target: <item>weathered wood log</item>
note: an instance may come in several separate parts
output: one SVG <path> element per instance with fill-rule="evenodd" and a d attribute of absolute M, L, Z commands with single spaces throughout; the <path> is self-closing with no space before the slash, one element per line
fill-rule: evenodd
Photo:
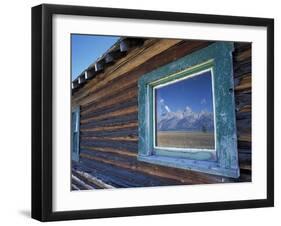
<path fill-rule="evenodd" d="M 86 182 L 80 179 L 74 175 L 72 173 L 72 181 L 76 186 L 78 185 L 80 186 L 80 190 L 91 190 L 95 188 L 89 185 L 90 184 L 84 183 Z"/>
<path fill-rule="evenodd" d="M 95 189 L 102 189 L 107 188 L 107 189 L 111 188 L 115 188 L 115 187 L 102 181 L 103 180 L 99 179 L 93 175 L 90 174 L 86 172 L 79 170 L 75 170 L 75 168 L 72 172 L 73 176 L 74 175 L 81 180 L 86 181 L 89 185 Z"/>
<path fill-rule="evenodd" d="M 108 113 L 96 116 L 94 116 L 84 119 L 81 120 L 81 124 L 84 124 L 95 120 L 96 121 L 106 119 L 120 117 L 124 115 L 132 114 L 133 113 L 137 114 L 138 112 L 138 106 L 134 105 L 136 106 L 131 106 L 124 109 L 112 111 L 113 112 L 108 112 Z"/>
<path fill-rule="evenodd" d="M 99 147 L 97 148 L 102 147 L 102 148 L 104 147 L 120 149 L 137 151 L 138 149 L 138 144 L 135 142 L 128 141 L 126 142 L 122 142 L 114 140 L 110 141 L 97 140 L 93 141 L 89 139 L 86 139 L 82 138 L 80 143 L 81 147 L 84 146 L 88 146 Z M 84 149 L 80 149 L 81 153 L 83 150 Z"/>
<path fill-rule="evenodd" d="M 247 106 L 249 106 L 251 109 L 252 101 L 252 97 L 251 93 L 235 93 L 236 110 L 239 111 Z"/>
<path fill-rule="evenodd" d="M 235 79 L 237 77 L 243 76 L 242 75 L 251 73 L 252 69 L 252 65 L 251 60 L 247 61 L 244 61 L 236 63 L 235 67 L 234 68 L 234 75 Z"/>
<path fill-rule="evenodd" d="M 103 126 L 90 128 L 84 129 L 80 129 L 81 132 L 94 131 L 111 131 L 118 130 L 122 129 L 129 128 L 133 129 L 138 130 L 138 122 L 130 122 L 132 123 L 122 124 L 115 125 Z"/>
<path fill-rule="evenodd" d="M 124 109 L 132 107 L 137 106 L 138 102 L 138 100 L 137 98 L 133 98 L 131 99 L 126 99 L 128 100 L 120 103 L 121 104 L 116 104 L 93 110 L 89 112 L 89 111 L 86 113 L 83 112 L 83 115 L 81 112 L 81 120 L 86 119 L 88 119 L 97 116 L 103 115 L 116 111 L 120 110 L 124 110 Z"/>
<path fill-rule="evenodd" d="M 243 141 L 251 142 L 251 134 L 241 134 L 238 136 L 238 140 Z"/>
<path fill-rule="evenodd" d="M 247 149 L 251 149 L 252 143 L 247 141 L 239 140 L 238 138 L 238 148 Z"/>
<path fill-rule="evenodd" d="M 134 157 L 137 157 L 137 150 L 125 149 L 121 149 L 108 147 L 104 147 L 88 146 L 81 146 L 81 149 L 89 151 L 98 151 L 108 153 L 108 154 L 115 153 L 122 155 Z"/>
<path fill-rule="evenodd" d="M 97 101 L 94 101 L 86 105 L 82 105 L 81 108 L 81 115 L 86 114 L 90 112 L 99 110 L 103 108 L 112 106 L 120 104 L 127 101 L 131 99 L 137 99 L 137 90 L 135 84 L 134 86 L 123 89 L 118 92 L 113 94 L 111 92 L 109 96 L 104 97 Z"/>
<path fill-rule="evenodd" d="M 234 54 L 234 60 L 237 61 L 241 61 L 248 60 L 250 59 L 252 54 L 251 53 L 251 48 L 247 49 L 238 53 Z"/>
<path fill-rule="evenodd" d="M 86 128 L 84 129 L 91 128 L 95 128 L 101 126 L 114 126 L 129 123 L 137 122 L 138 118 L 138 115 L 135 113 L 131 114 L 123 115 L 121 118 L 120 116 L 109 118 L 111 119 L 105 119 L 97 121 L 93 121 L 83 124 L 80 125 L 80 127 L 81 129 Z"/>
<path fill-rule="evenodd" d="M 234 45 L 235 49 L 234 54 L 239 54 L 237 53 L 243 52 L 249 49 L 251 49 L 252 43 L 248 42 L 235 42 Z"/>

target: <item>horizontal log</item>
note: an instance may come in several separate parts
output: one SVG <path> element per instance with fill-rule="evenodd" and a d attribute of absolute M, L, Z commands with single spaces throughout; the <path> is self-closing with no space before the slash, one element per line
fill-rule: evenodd
<path fill-rule="evenodd" d="M 112 106 L 107 106 L 103 108 L 93 110 L 90 112 L 85 113 L 83 114 L 79 114 L 82 116 L 80 117 L 82 120 L 85 119 L 97 116 L 108 114 L 108 113 L 116 111 L 125 109 L 133 106 L 137 107 L 138 102 L 137 98 L 133 98 L 118 104 L 110 105 Z"/>
<path fill-rule="evenodd" d="M 250 169 L 251 165 L 251 159 L 252 161 L 251 156 L 251 154 L 247 154 L 241 153 L 239 155 L 239 161 L 241 165 L 243 163 L 245 167 L 247 165 L 248 167 L 246 168 Z"/>
<path fill-rule="evenodd" d="M 121 90 L 117 93 L 113 93 L 113 94 L 110 92 L 109 91 L 110 95 L 103 98 L 98 101 L 94 101 L 86 105 L 81 105 L 81 115 L 86 114 L 93 111 L 108 107 L 125 102 L 128 100 L 133 99 L 137 99 L 138 90 L 136 85 L 133 86 L 131 86 L 126 89 L 123 89 Z"/>
<path fill-rule="evenodd" d="M 245 149 L 251 149 L 252 143 L 248 141 L 239 140 L 238 138 L 238 148 Z"/>
<path fill-rule="evenodd" d="M 94 187 L 89 185 L 89 184 L 86 183 L 82 180 L 73 174 L 72 173 L 71 179 L 72 177 L 72 184 L 73 182 L 76 186 L 79 185 L 79 189 L 82 190 L 90 190 L 94 189 Z"/>
<path fill-rule="evenodd" d="M 82 127 L 80 130 L 81 132 L 98 131 L 111 131 L 118 130 L 122 129 L 129 128 L 133 129 L 138 130 L 138 122 L 131 122 L 133 123 L 129 123 L 116 125 L 110 126 L 112 125 L 107 126 L 103 126 L 91 128 L 83 129 Z"/>
<path fill-rule="evenodd" d="M 128 141 L 126 142 L 122 142 L 114 140 L 113 142 L 113 140 L 109 142 L 110 141 L 96 140 L 94 141 L 82 138 L 80 144 L 81 147 L 84 146 L 90 147 L 105 148 L 103 147 L 112 148 L 127 150 L 136 151 L 138 150 L 138 144 L 135 142 Z M 80 148 L 80 151 L 84 150 Z"/>
<path fill-rule="evenodd" d="M 236 182 L 251 182 L 252 180 L 251 174 L 251 170 L 246 169 L 242 169 L 241 167 L 240 172 L 240 177 L 234 180 Z"/>
<path fill-rule="evenodd" d="M 247 49 L 238 53 L 235 53 L 234 56 L 234 60 L 237 61 L 242 61 L 247 60 L 251 58 L 252 52 L 251 48 Z"/>
<path fill-rule="evenodd" d="M 251 133 L 251 119 L 241 119 L 243 120 L 238 120 L 236 121 L 237 129 L 240 133 Z"/>
<path fill-rule="evenodd" d="M 104 114 L 97 116 L 90 117 L 85 119 L 83 119 L 80 121 L 82 125 L 83 124 L 88 123 L 95 120 L 96 121 L 106 119 L 112 118 L 121 117 L 125 115 L 131 114 L 135 113 L 136 115 L 138 112 L 138 106 L 132 106 L 127 108 L 119 110 L 118 110 Z"/>
<path fill-rule="evenodd" d="M 71 187 L 73 187 L 75 191 L 76 190 L 89 190 L 83 186 L 76 181 L 75 180 L 71 180 Z"/>
<path fill-rule="evenodd" d="M 106 187 L 102 186 L 100 185 L 102 184 L 93 183 L 92 181 L 88 180 L 89 179 L 85 176 L 83 176 L 88 174 L 86 172 L 82 173 L 81 172 L 81 171 L 73 169 L 72 170 L 72 175 L 79 179 L 81 181 L 85 183 L 86 184 L 88 184 L 91 188 L 87 190 L 98 189 L 102 189 Z"/>
<path fill-rule="evenodd" d="M 251 119 L 252 113 L 250 112 L 236 112 L 236 120 L 249 120 L 248 122 L 249 124 L 247 125 L 251 125 Z"/>
<path fill-rule="evenodd" d="M 238 110 L 244 107 L 245 106 L 251 106 L 252 104 L 252 97 L 251 93 L 243 93 L 237 92 L 235 93 L 235 97 L 236 109 Z"/>
<path fill-rule="evenodd" d="M 239 106 L 241 107 L 237 108 L 237 111 L 242 113 L 245 112 L 251 112 L 252 110 L 252 106 L 250 105 L 245 105 L 243 106 Z"/>
<path fill-rule="evenodd" d="M 250 59 L 249 61 L 247 61 L 237 62 L 234 66 L 234 77 L 236 78 L 244 75 L 247 74 L 251 73 L 252 69 L 252 64 Z"/>
<path fill-rule="evenodd" d="M 251 138 L 252 138 L 251 134 L 241 134 L 238 136 L 238 140 L 243 141 L 251 142 Z"/>
<path fill-rule="evenodd" d="M 115 188 L 115 187 L 109 184 L 108 184 L 100 179 L 99 179 L 93 175 L 92 175 L 87 172 L 82 171 L 84 170 L 72 170 L 72 173 L 78 178 L 91 186 L 96 189 L 106 189 L 104 188 L 110 189 Z"/>
<path fill-rule="evenodd" d="M 139 79 L 135 76 L 134 76 L 127 82 L 118 82 L 111 84 L 113 83 L 108 84 L 105 88 L 104 86 L 103 89 L 93 92 L 89 94 L 79 101 L 79 105 L 84 105 L 86 106 L 92 104 L 96 102 L 100 102 L 104 100 L 109 99 L 114 96 L 125 90 L 128 90 L 132 88 L 137 88 L 137 79 Z"/>
<path fill-rule="evenodd" d="M 111 119 L 105 119 L 97 121 L 93 121 L 83 124 L 80 125 L 80 128 L 83 129 L 96 128 L 102 126 L 115 126 L 123 124 L 137 122 L 138 118 L 138 114 L 135 113 L 131 114 L 123 115 L 121 118 L 120 116 L 109 118 Z"/>
<path fill-rule="evenodd" d="M 108 141 L 108 142 L 112 141 L 127 142 L 127 141 L 130 142 L 138 142 L 138 136 L 136 135 L 126 135 L 124 136 L 110 136 L 112 137 L 106 136 L 107 137 L 103 136 L 100 137 L 96 136 L 98 137 L 93 136 L 89 137 L 85 137 L 85 139 L 94 140 Z"/>
<path fill-rule="evenodd" d="M 72 184 L 71 185 L 71 190 L 73 191 L 80 190 L 76 185 Z"/>
<path fill-rule="evenodd" d="M 246 88 L 248 90 L 252 88 L 252 84 L 250 81 L 249 83 L 241 84 L 235 87 L 235 91 L 245 90 Z"/>
<path fill-rule="evenodd" d="M 137 157 L 137 151 L 135 150 L 130 150 L 114 148 L 107 147 L 103 147 L 87 146 L 81 146 L 81 149 L 88 151 L 96 151 L 107 153 L 116 153 L 122 155 L 134 157 Z M 88 154 L 92 154 L 89 152 L 88 152 Z"/>
<path fill-rule="evenodd" d="M 240 172 L 240 182 L 247 182 L 248 180 L 249 179 L 251 179 L 251 175 L 252 165 L 247 163 L 241 162 L 240 164 L 239 162 L 240 170 L 247 170 L 245 174 L 244 172 L 245 177 L 247 175 L 248 177 L 250 177 L 246 180 L 242 179 L 243 177 Z"/>
<path fill-rule="evenodd" d="M 106 137 L 122 135 L 137 135 L 138 133 L 138 128 L 135 126 L 131 127 L 125 127 L 115 130 L 117 129 L 109 130 L 105 130 L 95 131 L 91 130 L 91 131 L 80 130 L 80 136 L 83 137 L 94 137 L 92 136 L 101 137 Z"/>

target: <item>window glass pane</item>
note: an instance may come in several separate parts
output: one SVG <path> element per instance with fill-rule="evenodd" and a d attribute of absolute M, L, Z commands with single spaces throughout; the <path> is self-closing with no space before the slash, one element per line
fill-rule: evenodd
<path fill-rule="evenodd" d="M 155 109 L 154 113 L 155 123 L 155 146 L 160 147 L 195 149 L 215 149 L 214 113 L 213 104 L 212 81 L 211 70 L 194 75 L 191 75 L 183 79 L 156 86 L 154 89 L 154 98 Z"/>

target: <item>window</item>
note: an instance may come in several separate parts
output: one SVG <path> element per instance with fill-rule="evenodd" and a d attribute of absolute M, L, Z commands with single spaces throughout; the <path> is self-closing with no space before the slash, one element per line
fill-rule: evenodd
<path fill-rule="evenodd" d="M 150 163 L 192 170 L 207 173 L 231 177 L 239 177 L 239 168 L 238 163 L 234 96 L 232 64 L 232 57 L 233 43 L 229 42 L 216 42 L 203 49 L 197 51 L 149 73 L 142 76 L 139 81 L 139 149 L 138 160 Z"/>
<path fill-rule="evenodd" d="M 80 124 L 80 109 L 81 108 L 77 107 L 72 110 L 71 119 L 71 140 L 72 156 L 72 160 L 77 161 L 79 161 L 79 148 Z"/>

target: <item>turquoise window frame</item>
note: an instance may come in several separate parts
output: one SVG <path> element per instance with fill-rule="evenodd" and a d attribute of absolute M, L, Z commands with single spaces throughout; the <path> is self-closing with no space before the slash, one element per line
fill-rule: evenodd
<path fill-rule="evenodd" d="M 80 107 L 78 106 L 72 109 L 71 118 L 71 159 L 74 161 L 79 161 L 80 151 Z"/>
<path fill-rule="evenodd" d="M 216 42 L 206 47 L 143 75 L 138 82 L 138 94 L 139 110 L 138 115 L 139 127 L 138 160 L 154 164 L 190 170 L 233 178 L 238 178 L 240 174 L 238 159 L 235 108 L 234 91 L 233 68 L 232 53 L 234 48 L 232 42 Z M 154 142 L 155 138 L 154 119 L 154 88 L 158 86 L 169 82 L 202 73 L 207 70 L 210 70 L 212 75 L 214 114 L 215 140 L 215 148 L 213 151 L 201 149 L 189 149 L 179 150 L 175 148 L 156 147 Z"/>

